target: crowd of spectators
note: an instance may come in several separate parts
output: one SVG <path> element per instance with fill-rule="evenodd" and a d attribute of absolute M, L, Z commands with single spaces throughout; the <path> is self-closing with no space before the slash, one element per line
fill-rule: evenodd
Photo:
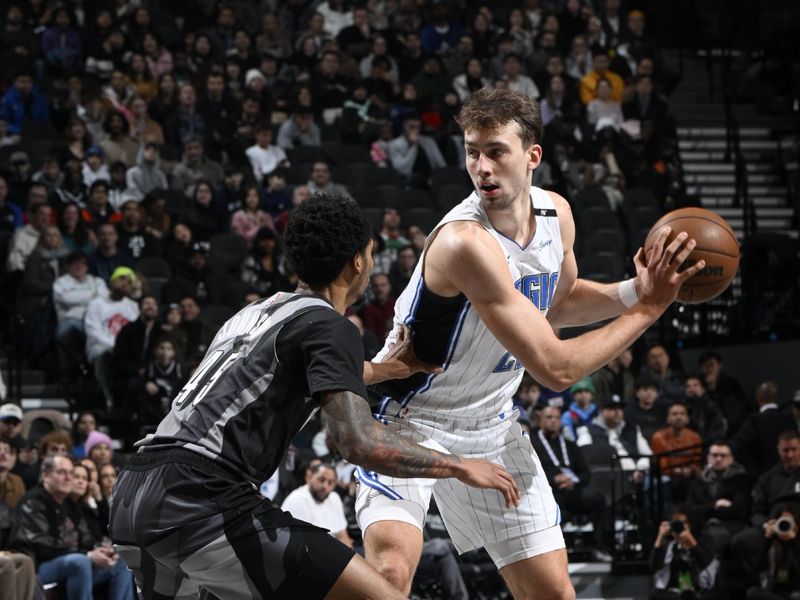
<path fill-rule="evenodd" d="M 676 82 L 648 30 L 646 13 L 620 0 L 529 0 L 494 4 L 436 0 L 168 2 L 5 2 L 0 29 L 0 245 L 3 311 L 16 315 L 19 356 L 54 380 L 84 384 L 77 400 L 83 409 L 70 436 L 59 430 L 40 438 L 22 436 L 22 410 L 9 402 L 0 408 L 0 581 L 25 599 L 35 592 L 34 571 L 42 582 L 59 581 L 71 599 L 98 585 L 113 599 L 133 594 L 123 566 L 107 543 L 108 500 L 119 462 L 112 440 L 96 428 L 122 416 L 127 428 L 118 435 L 124 445 L 153 430 L 202 357 L 219 324 L 247 302 L 294 288 L 296 277 L 281 252 L 281 237 L 291 210 L 317 191 L 350 195 L 365 207 L 375 228 L 375 270 L 367 298 L 349 317 L 362 333 L 367 359 L 379 351 L 391 321 L 395 299 L 408 283 L 427 236 L 441 214 L 469 194 L 462 139 L 453 119 L 463 102 L 482 86 L 508 87 L 539 100 L 545 129 L 543 162 L 534 174 L 534 184 L 560 193 L 573 203 L 581 230 L 580 193 L 599 189 L 607 211 L 623 210 L 626 190 L 643 186 L 661 201 L 682 185 L 669 97 Z M 630 477 L 630 491 L 648 486 L 655 471 L 671 510 L 683 511 L 689 532 L 714 538 L 696 573 L 706 573 L 711 560 L 730 561 L 737 543 L 751 559 L 748 584 L 757 587 L 756 568 L 773 569 L 769 587 L 780 595 L 786 575 L 779 562 L 796 552 L 775 519 L 798 514 L 782 493 L 798 478 L 796 440 L 780 431 L 800 422 L 800 397 L 788 416 L 774 384 L 764 383 L 752 403 L 712 352 L 688 378 L 671 366 L 667 349 L 657 345 L 647 351 L 642 372 L 632 373 L 629 351 L 564 394 L 554 394 L 526 377 L 516 399 L 565 514 L 591 522 L 593 556 L 606 561 L 615 541 L 607 498 L 593 485 L 587 449 L 608 445 Z M 263 494 L 322 523 L 346 543 L 362 543 L 353 512 L 353 471 L 330 446 L 320 422 L 298 438 Z M 450 598 L 469 597 L 448 541 L 435 537 L 427 540 L 421 566 L 438 575 Z M 668 590 L 688 580 L 674 569 L 692 543 L 666 531 L 657 538 L 658 584 Z M 752 500 L 741 490 L 761 473 L 769 476 Z M 725 449 L 737 462 L 720 467 Z"/>

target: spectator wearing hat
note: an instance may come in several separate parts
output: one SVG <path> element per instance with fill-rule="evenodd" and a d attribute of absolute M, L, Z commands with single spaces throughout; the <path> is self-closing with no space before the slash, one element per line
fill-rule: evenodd
<path fill-rule="evenodd" d="M 249 161 L 257 182 L 263 182 L 266 176 L 279 168 L 287 165 L 287 155 L 283 148 L 277 145 L 273 144 L 273 136 L 271 126 L 265 122 L 260 122 L 255 129 L 255 145 L 249 147 L 246 151 L 246 155 Z"/>
<path fill-rule="evenodd" d="M 321 143 L 321 133 L 319 128 L 314 121 L 312 111 L 308 108 L 300 107 L 295 110 L 290 119 L 286 120 L 279 128 L 277 142 L 278 146 L 286 150 L 299 146 L 319 146 Z"/>
<path fill-rule="evenodd" d="M 10 240 L 6 267 L 9 272 L 24 271 L 26 265 L 39 240 L 41 233 L 47 228 L 51 221 L 51 208 L 45 201 L 29 205 L 28 216 L 28 224 L 17 229 Z M 30 189 L 44 193 L 44 187 L 37 184 Z"/>
<path fill-rule="evenodd" d="M 539 430 L 531 436 L 531 441 L 555 495 L 557 503 L 571 514 L 588 515 L 593 525 L 594 549 L 594 559 L 606 562 L 612 560 L 605 550 L 611 542 L 607 520 L 604 516 L 606 505 L 603 495 L 597 491 L 591 491 L 585 488 L 591 479 L 591 473 L 580 449 L 573 441 L 566 440 L 561 431 L 561 409 L 554 406 L 545 406 L 542 411 Z"/>
<path fill-rule="evenodd" d="M 140 148 L 137 158 L 137 164 L 126 171 L 126 187 L 131 197 L 141 200 L 155 189 L 165 189 L 169 188 L 167 177 L 161 167 L 158 145 L 149 141 Z"/>
<path fill-rule="evenodd" d="M 689 428 L 689 414 L 688 407 L 682 402 L 676 402 L 669 407 L 667 414 L 667 427 L 659 430 L 653 434 L 650 445 L 653 452 L 659 456 L 658 463 L 661 475 L 669 478 L 669 484 L 668 488 L 671 493 L 671 501 L 676 504 L 684 501 L 690 483 L 701 472 L 702 448 L 703 440 L 697 432 Z"/>
<path fill-rule="evenodd" d="M 100 146 L 94 145 L 88 148 L 85 152 L 84 160 L 82 168 L 82 172 L 83 182 L 87 187 L 92 185 L 95 181 L 100 180 L 109 181 L 110 175 L 108 168 L 104 162 L 104 152 Z"/>
<path fill-rule="evenodd" d="M 53 298 L 57 320 L 56 336 L 59 343 L 59 355 L 62 368 L 66 368 L 82 355 L 85 342 L 83 338 L 85 314 L 89 304 L 94 298 L 108 295 L 108 288 L 102 279 L 90 274 L 87 257 L 82 252 L 73 252 L 66 258 L 66 272 L 55 280 L 53 287 Z"/>
<path fill-rule="evenodd" d="M 23 126 L 26 121 L 45 123 L 49 122 L 50 118 L 49 106 L 46 98 L 34 84 L 34 79 L 32 73 L 26 70 L 21 70 L 15 75 L 12 87 L 3 95 L 0 107 L 0 114 L 5 122 L 9 133 L 21 135 Z"/>
<path fill-rule="evenodd" d="M 172 173 L 172 188 L 187 194 L 192 194 L 195 186 L 201 181 L 208 181 L 215 188 L 222 184 L 224 177 L 224 172 L 220 164 L 206 157 L 201 139 L 194 136 L 185 137 L 183 145 L 183 159 L 174 169 Z"/>
<path fill-rule="evenodd" d="M 191 247 L 188 257 L 187 265 L 177 273 L 166 285 L 162 294 L 167 303 L 178 302 L 186 296 L 191 296 L 203 306 L 225 304 L 227 286 L 225 277 L 214 271 L 208 264 L 209 243 L 205 242 L 195 242 Z"/>
<path fill-rule="evenodd" d="M 21 423 L 23 416 L 23 412 L 21 408 L 18 404 L 10 403 L 5 403 L 0 406 L 0 435 L 4 435 L 12 439 L 19 448 L 24 440 L 21 434 Z"/>
<path fill-rule="evenodd" d="M 635 380 L 635 402 L 627 406 L 625 410 L 625 420 L 639 426 L 645 438 L 649 441 L 654 433 L 666 425 L 667 407 L 665 403 L 659 400 L 659 394 L 658 383 L 654 378 L 647 375 L 642 375 Z"/>
<path fill-rule="evenodd" d="M 649 457 L 652 451 L 639 426 L 625 421 L 624 416 L 624 403 L 619 396 L 613 395 L 602 402 L 599 413 L 588 426 L 588 432 L 591 437 L 591 442 L 579 440 L 578 445 L 585 445 L 589 443 L 601 443 L 610 445 L 616 452 L 622 470 L 631 474 L 632 481 L 637 484 L 643 482 L 645 473 L 649 468 Z"/>
<path fill-rule="evenodd" d="M 122 207 L 122 219 L 117 228 L 119 237 L 118 246 L 120 250 L 135 260 L 146 257 L 161 257 L 161 248 L 159 239 L 148 232 L 145 225 L 140 202 L 135 200 L 127 200 Z"/>
<path fill-rule="evenodd" d="M 561 421 L 563 429 L 563 434 L 566 439 L 573 442 L 577 441 L 579 433 L 578 429 L 587 427 L 598 414 L 598 410 L 594 400 L 595 387 L 591 379 L 587 377 L 575 383 L 570 389 L 573 401 L 561 417 Z"/>
<path fill-rule="evenodd" d="M 107 408 L 111 408 L 113 402 L 111 382 L 111 359 L 116 337 L 124 325 L 137 319 L 139 315 L 138 306 L 130 297 L 136 278 L 134 271 L 128 267 L 122 266 L 115 269 L 110 278 L 110 292 L 108 297 L 99 296 L 91 301 L 87 309 L 84 324 L 86 336 L 86 356 L 94 366 L 96 378 L 106 403 Z"/>
<path fill-rule="evenodd" d="M 17 453 L 17 448 L 15 440 L 4 434 L 0 434 L 0 505 L 4 504 L 12 508 L 16 507 L 19 501 L 25 493 L 25 485 L 22 478 L 11 472 L 16 463 Z M 8 420 L 17 416 L 9 416 Z M 0 409 L 0 415 L 2 415 L 2 409 Z M 9 405 L 18 408 L 16 405 Z"/>
<path fill-rule="evenodd" d="M 85 454 L 96 466 L 98 470 L 105 465 L 113 463 L 113 443 L 111 437 L 97 429 L 88 434 L 86 441 L 84 443 Z"/>
<path fill-rule="evenodd" d="M 433 169 L 444 167 L 446 163 L 434 139 L 421 133 L 422 123 L 419 117 L 414 114 L 408 114 L 403 121 L 402 134 L 389 142 L 388 147 L 389 158 L 392 166 L 411 186 L 424 188 L 428 187 L 430 175 Z"/>

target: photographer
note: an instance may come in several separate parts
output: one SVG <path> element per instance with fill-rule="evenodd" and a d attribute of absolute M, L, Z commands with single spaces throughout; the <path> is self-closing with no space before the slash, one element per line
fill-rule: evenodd
<path fill-rule="evenodd" d="M 788 504 L 781 508 L 777 518 L 768 520 L 765 526 L 764 536 L 770 543 L 768 552 L 763 556 L 759 568 L 766 577 L 761 578 L 762 586 L 752 587 L 747 591 L 747 600 L 800 600 L 800 591 L 797 586 L 800 581 L 800 539 L 798 535 L 798 523 L 797 510 Z"/>
<path fill-rule="evenodd" d="M 732 551 L 739 560 L 742 574 L 748 579 L 749 585 L 756 585 L 759 581 L 755 568 L 765 550 L 769 515 L 774 515 L 777 508 L 784 503 L 786 498 L 796 494 L 800 486 L 800 432 L 788 430 L 779 435 L 778 450 L 780 462 L 767 471 L 761 474 L 752 490 L 752 505 L 750 519 L 751 526 L 736 534 L 731 542 Z"/>
<path fill-rule="evenodd" d="M 688 517 L 682 510 L 674 510 L 671 515 L 671 519 L 660 524 L 650 561 L 654 576 L 654 589 L 651 595 L 651 600 L 696 599 L 710 600 L 717 596 L 711 591 L 715 584 L 720 561 L 715 560 L 712 548 L 702 538 L 699 542 L 692 533 Z"/>

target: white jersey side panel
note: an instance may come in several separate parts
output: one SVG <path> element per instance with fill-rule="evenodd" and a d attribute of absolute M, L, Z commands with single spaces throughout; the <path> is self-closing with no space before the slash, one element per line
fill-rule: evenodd
<path fill-rule="evenodd" d="M 417 354 L 424 354 L 424 349 L 416 345 L 421 338 L 428 344 L 441 345 L 445 372 L 416 379 L 413 389 L 402 390 L 383 402 L 376 415 L 389 417 L 402 411 L 404 415 L 433 417 L 440 415 L 452 419 L 478 419 L 510 416 L 512 396 L 521 381 L 524 368 L 506 350 L 488 329 L 466 299 L 440 299 L 452 305 L 451 321 L 444 330 L 432 332 L 440 323 L 441 319 L 423 319 L 427 303 L 438 302 L 425 287 L 422 272 L 426 246 L 407 287 L 398 298 L 395 308 L 395 327 L 375 360 L 380 360 L 396 337 L 399 325 L 405 323 L 414 331 Z M 505 254 L 508 268 L 513 277 L 517 290 L 528 298 L 544 315 L 548 312 L 557 286 L 563 255 L 563 249 L 558 218 L 553 201 L 546 191 L 532 186 L 530 196 L 536 219 L 535 235 L 526 248 L 505 237 L 493 228 L 475 192 L 451 210 L 435 228 L 434 232 L 447 223 L 455 221 L 474 221 L 480 223 L 495 238 Z"/>

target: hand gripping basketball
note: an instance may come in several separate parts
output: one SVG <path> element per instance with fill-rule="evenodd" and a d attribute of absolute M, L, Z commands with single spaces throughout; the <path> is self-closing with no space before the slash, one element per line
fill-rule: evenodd
<path fill-rule="evenodd" d="M 659 232 L 646 257 L 644 251 L 641 247 L 634 258 L 637 270 L 637 289 L 641 303 L 655 305 L 664 310 L 676 299 L 683 283 L 705 267 L 705 261 L 701 260 L 681 271 L 681 268 L 696 246 L 696 242 L 684 232 L 679 233 L 669 244 L 666 243 L 671 231 L 671 227 L 664 227 Z"/>

